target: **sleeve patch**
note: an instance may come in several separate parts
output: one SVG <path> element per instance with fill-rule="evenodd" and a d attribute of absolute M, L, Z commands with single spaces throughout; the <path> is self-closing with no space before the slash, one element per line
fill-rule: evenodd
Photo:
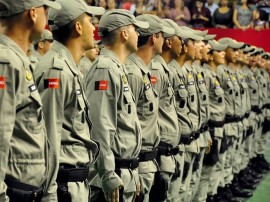
<path fill-rule="evenodd" d="M 60 79 L 56 78 L 51 78 L 44 80 L 44 84 L 45 88 L 59 89 L 59 87 Z"/>
<path fill-rule="evenodd" d="M 5 77 L 1 77 L 0 75 L 0 89 L 5 89 L 6 87 L 6 78 Z"/>
<path fill-rule="evenodd" d="M 157 83 L 157 77 L 153 77 L 152 75 L 151 80 L 151 82 L 153 85 Z"/>
<path fill-rule="evenodd" d="M 108 80 L 101 80 L 99 81 L 95 81 L 95 90 L 108 90 Z"/>

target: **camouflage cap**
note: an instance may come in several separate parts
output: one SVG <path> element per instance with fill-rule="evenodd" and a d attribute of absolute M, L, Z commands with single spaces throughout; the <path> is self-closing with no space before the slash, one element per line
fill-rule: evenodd
<path fill-rule="evenodd" d="M 52 41 L 54 40 L 53 37 L 52 33 L 48 30 L 46 28 L 42 33 L 41 38 L 38 39 L 33 41 L 33 43 L 34 45 L 40 42 L 45 40 Z"/>
<path fill-rule="evenodd" d="M 61 8 L 60 4 L 53 1 L 47 0 L 0 0 L 0 17 L 8 17 L 28 10 L 32 8 L 33 7 L 47 6 L 58 10 Z"/>
<path fill-rule="evenodd" d="M 100 15 L 104 14 L 105 10 L 103 7 L 88 6 L 85 2 L 84 0 L 56 0 L 61 6 L 62 8 L 58 11 L 54 9 L 49 9 L 48 15 L 50 28 L 52 31 L 57 30 L 61 27 L 73 21 L 80 16 L 85 13 L 91 15 Z"/>
<path fill-rule="evenodd" d="M 108 33 L 111 32 L 121 27 L 127 26 L 132 24 L 137 27 L 140 28 L 146 29 L 149 27 L 149 23 L 147 22 L 137 20 L 135 17 L 130 11 L 122 9 L 114 9 L 114 10 L 106 12 L 101 18 L 99 22 L 98 31 L 99 36 L 105 36 L 107 32 Z"/>
<path fill-rule="evenodd" d="M 209 34 L 208 36 L 208 34 L 204 36 L 203 41 L 207 41 L 212 40 L 217 36 L 214 34 Z"/>
<path fill-rule="evenodd" d="M 227 38 L 222 38 L 217 41 L 222 44 L 227 44 L 228 46 L 229 47 L 234 49 L 238 49 L 242 48 L 245 44 L 242 42 L 238 42 L 235 40 L 231 38 L 229 38 L 225 37 Z"/>
<path fill-rule="evenodd" d="M 215 40 L 209 40 L 208 43 L 210 44 L 211 48 L 211 50 L 221 51 L 225 50 L 228 46 L 227 44 L 222 44 Z"/>
<path fill-rule="evenodd" d="M 175 30 L 172 28 L 165 26 L 162 24 L 162 20 L 158 17 L 154 15 L 148 14 L 144 14 L 142 15 L 138 15 L 140 16 L 136 17 L 136 20 L 141 21 L 147 22 L 149 23 L 149 27 L 145 29 L 143 28 L 138 28 L 137 31 L 139 32 L 140 36 L 148 36 L 157 33 L 162 32 L 165 34 L 170 34 L 168 35 L 175 34 Z"/>

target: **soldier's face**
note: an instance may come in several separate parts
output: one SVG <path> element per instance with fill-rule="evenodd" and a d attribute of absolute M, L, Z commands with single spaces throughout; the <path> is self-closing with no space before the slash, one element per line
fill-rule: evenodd
<path fill-rule="evenodd" d="M 172 43 L 171 44 L 172 48 L 171 49 L 172 52 L 171 52 L 174 58 L 174 59 L 179 57 L 182 50 L 182 48 L 183 42 L 181 38 L 177 36 L 174 36 L 170 38 Z"/>
<path fill-rule="evenodd" d="M 187 47 L 187 54 L 190 60 L 194 60 L 195 56 L 195 49 L 196 49 L 195 45 L 195 41 L 191 40 L 188 40 Z"/>
<path fill-rule="evenodd" d="M 230 63 L 235 63 L 236 61 L 237 56 L 236 52 L 233 48 L 229 47 L 228 49 L 227 47 L 225 54 L 226 52 L 225 57 L 226 61 Z"/>
<path fill-rule="evenodd" d="M 136 29 L 134 25 L 129 25 L 127 28 L 127 30 L 129 34 L 127 41 L 127 48 L 132 52 L 133 52 L 137 51 L 138 47 L 137 49 L 138 35 L 138 31 L 137 33 Z"/>
<path fill-rule="evenodd" d="M 213 60 L 216 65 L 220 65 L 225 63 L 225 52 L 223 51 L 213 51 Z"/>
<path fill-rule="evenodd" d="M 34 8 L 34 11 L 36 15 L 35 16 L 35 20 L 33 32 L 33 36 L 31 36 L 32 40 L 34 40 L 41 37 L 41 35 L 47 23 L 47 14 L 48 8 L 44 6 L 42 6 L 40 7 Z"/>
<path fill-rule="evenodd" d="M 92 19 L 90 16 L 85 14 L 82 21 L 82 38 L 84 46 L 84 50 L 86 50 L 90 49 L 94 47 L 94 34 L 95 28 L 92 23 L 91 21 Z"/>
<path fill-rule="evenodd" d="M 164 42 L 163 33 L 160 32 L 160 33 L 155 34 L 156 38 L 156 43 L 155 44 L 156 50 L 156 54 L 161 54 L 162 52 L 162 47 Z"/>
<path fill-rule="evenodd" d="M 195 48 L 196 46 L 195 51 L 195 59 L 200 60 L 202 59 L 202 50 L 205 45 L 202 41 L 197 41 L 199 42 L 195 42 Z"/>
<path fill-rule="evenodd" d="M 202 52 L 202 61 L 204 62 L 208 62 L 209 60 L 209 55 L 208 54 L 211 48 L 212 47 L 208 44 L 206 44 L 202 49 L 201 54 Z"/>

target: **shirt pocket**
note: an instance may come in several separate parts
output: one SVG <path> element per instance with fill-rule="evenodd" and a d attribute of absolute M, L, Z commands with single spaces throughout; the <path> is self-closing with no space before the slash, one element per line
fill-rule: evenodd
<path fill-rule="evenodd" d="M 241 94 L 244 94 L 245 92 L 248 88 L 248 86 L 246 82 L 242 82 L 241 84 L 242 88 L 241 90 Z"/>
<path fill-rule="evenodd" d="M 197 95 L 195 83 L 193 80 L 192 82 L 188 82 L 187 88 L 188 92 L 188 101 L 189 105 L 191 108 L 195 106 L 197 104 L 196 101 L 196 97 Z"/>
<path fill-rule="evenodd" d="M 75 109 L 74 114 L 73 128 L 76 132 L 80 132 L 84 131 L 85 123 L 86 119 L 85 108 L 85 103 L 83 98 L 82 95 L 78 95 L 78 91 L 76 97 L 77 101 L 77 105 Z"/>
<path fill-rule="evenodd" d="M 230 81 L 227 82 L 226 90 L 228 95 L 230 96 L 234 96 L 233 93 L 234 92 L 233 87 L 233 83 Z"/>
<path fill-rule="evenodd" d="M 28 129 L 30 133 L 36 134 L 40 133 L 42 128 L 44 124 L 43 119 L 42 104 L 41 99 L 39 95 L 37 90 L 34 91 L 30 93 L 30 97 L 32 101 L 29 106 L 29 111 L 27 121 L 27 129 Z"/>
<path fill-rule="evenodd" d="M 154 91 L 151 89 L 149 89 L 145 91 L 145 100 L 143 104 L 143 115 L 145 115 L 147 117 L 154 115 L 154 111 L 156 111 L 156 110 L 157 105 L 155 105 L 155 99 L 157 99 L 154 94 Z"/>
<path fill-rule="evenodd" d="M 182 112 L 188 112 L 187 101 L 188 97 L 188 93 L 186 89 L 184 88 L 180 88 L 179 90 L 178 88 L 177 95 L 177 103 L 178 107 L 177 105 L 178 110 L 180 110 Z"/>
<path fill-rule="evenodd" d="M 132 110 L 132 106 L 134 103 L 133 97 L 132 96 L 130 92 L 128 91 L 129 92 L 124 92 L 123 95 L 123 108 L 122 106 L 124 116 L 129 117 L 131 117 L 129 116 L 133 113 Z"/>
<path fill-rule="evenodd" d="M 199 80 L 198 86 L 199 90 L 199 94 L 200 104 L 203 106 L 207 106 L 209 102 L 208 91 L 206 88 L 205 83 L 206 82 L 200 81 Z"/>
<path fill-rule="evenodd" d="M 223 89 L 219 87 L 220 88 L 215 88 L 214 91 L 214 99 L 216 103 L 216 104 L 220 104 L 224 103 L 224 93 Z"/>
<path fill-rule="evenodd" d="M 174 94 L 173 89 L 170 85 L 167 90 L 167 95 L 165 99 L 165 107 L 163 107 L 167 110 L 165 111 L 172 111 L 173 106 L 174 108 L 173 101 L 173 96 Z"/>

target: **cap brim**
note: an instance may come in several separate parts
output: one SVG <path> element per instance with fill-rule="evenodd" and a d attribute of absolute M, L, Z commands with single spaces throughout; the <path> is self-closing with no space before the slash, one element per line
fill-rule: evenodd
<path fill-rule="evenodd" d="M 45 5 L 54 9 L 59 10 L 61 9 L 61 5 L 59 3 L 48 0 L 44 0 L 43 3 Z"/>
<path fill-rule="evenodd" d="M 88 6 L 88 8 L 86 12 L 87 13 L 91 15 L 103 15 L 105 13 L 105 9 L 102 7 Z"/>
<path fill-rule="evenodd" d="M 227 44 L 223 44 L 216 42 L 214 41 L 216 40 L 211 41 L 210 39 L 209 43 L 211 47 L 212 50 L 220 51 L 224 51 L 228 46 Z"/>
<path fill-rule="evenodd" d="M 207 40 L 212 40 L 217 36 L 214 34 L 210 34 L 203 37 L 205 38 L 202 40 L 209 41 Z"/>
<path fill-rule="evenodd" d="M 174 35 L 175 34 L 175 30 L 172 28 L 167 27 L 163 26 L 162 28 L 162 32 L 169 35 Z"/>
<path fill-rule="evenodd" d="M 140 21 L 136 20 L 136 21 L 131 24 L 133 24 L 138 27 L 144 29 L 150 28 L 149 27 L 149 23 L 148 22 Z"/>
<path fill-rule="evenodd" d="M 238 43 L 233 43 L 229 44 L 229 47 L 236 49 L 239 49 L 244 46 L 244 43 L 242 42 L 236 42 Z"/>

